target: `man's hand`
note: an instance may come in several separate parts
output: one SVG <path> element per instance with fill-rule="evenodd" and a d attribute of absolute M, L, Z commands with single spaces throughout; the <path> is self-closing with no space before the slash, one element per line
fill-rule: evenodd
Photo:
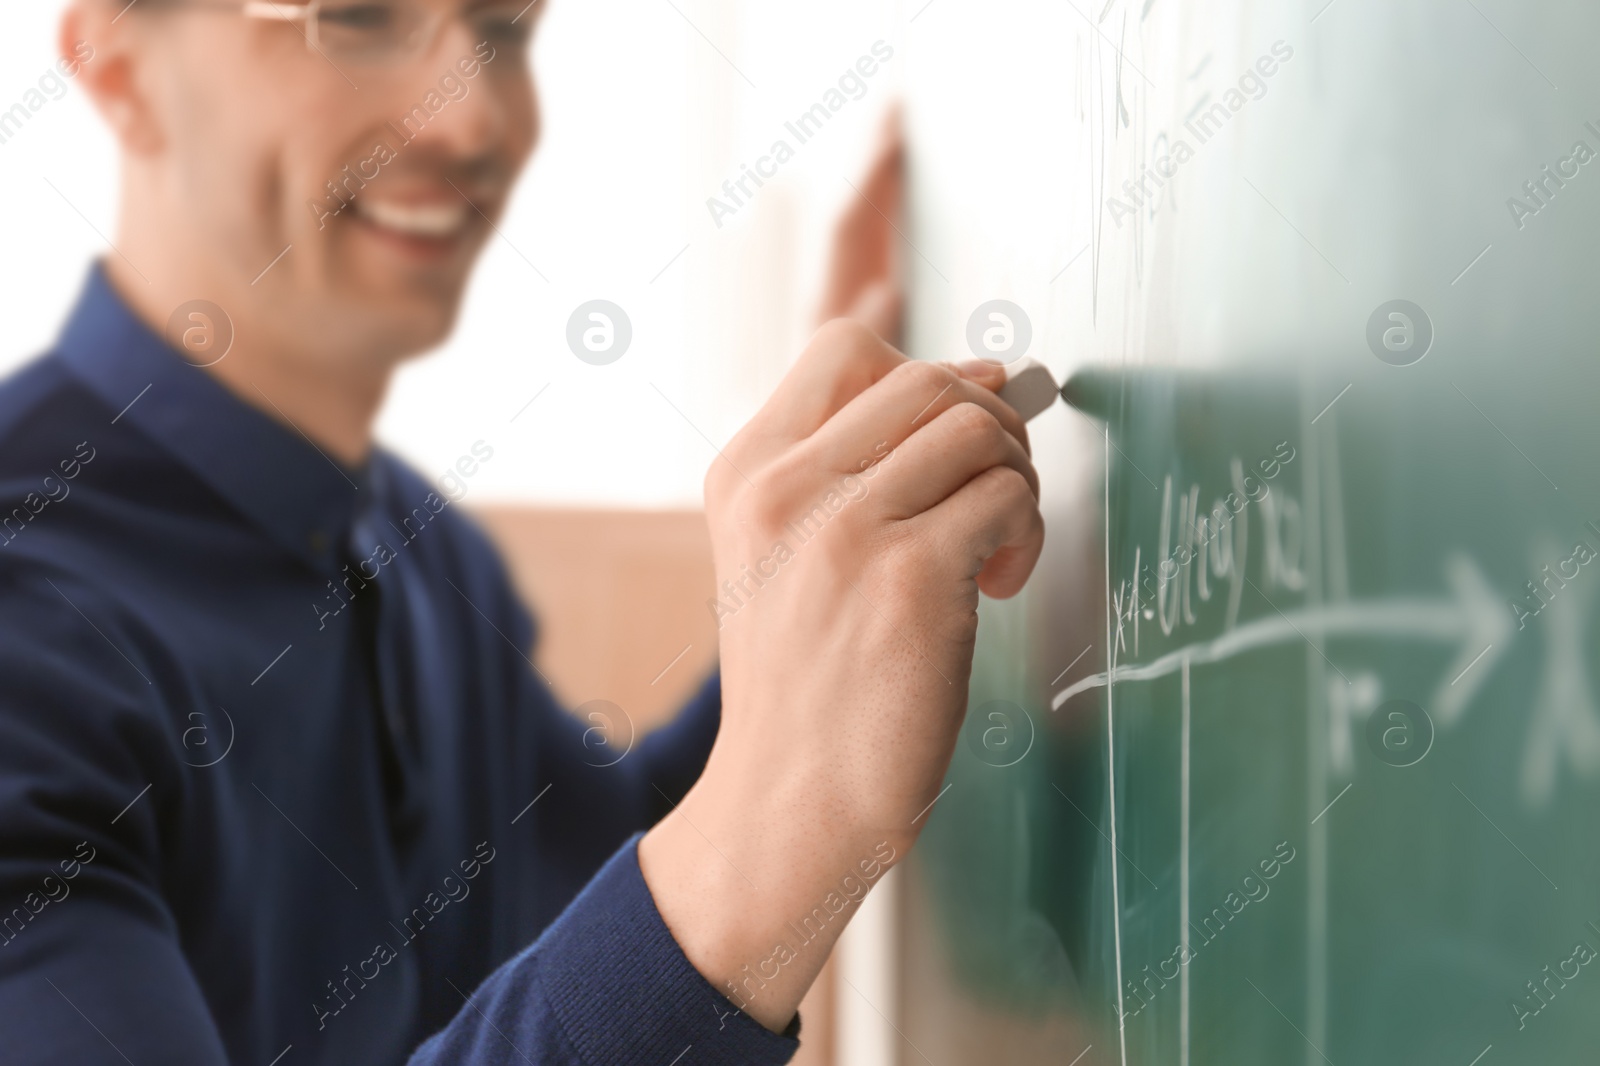
<path fill-rule="evenodd" d="M 641 867 L 662 915 L 692 963 L 742 1009 L 775 1031 L 787 1024 L 865 889 L 912 844 L 939 789 L 965 711 L 980 591 L 1001 598 L 1018 592 L 1039 557 L 1043 528 L 1024 424 L 994 393 L 1004 374 L 983 364 L 954 368 L 909 360 L 856 321 L 838 320 L 822 327 L 767 404 L 728 446 L 705 480 L 717 574 L 724 710 L 721 730 L 704 775 L 676 811 L 648 834 L 639 848 Z"/>

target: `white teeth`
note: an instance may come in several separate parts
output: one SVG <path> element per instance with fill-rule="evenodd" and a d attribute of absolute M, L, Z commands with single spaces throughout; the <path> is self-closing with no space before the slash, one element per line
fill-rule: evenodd
<path fill-rule="evenodd" d="M 356 205 L 359 213 L 372 222 L 402 234 L 435 238 L 452 236 L 464 228 L 468 220 L 468 210 L 465 204 L 406 205 L 369 198 L 357 198 Z"/>

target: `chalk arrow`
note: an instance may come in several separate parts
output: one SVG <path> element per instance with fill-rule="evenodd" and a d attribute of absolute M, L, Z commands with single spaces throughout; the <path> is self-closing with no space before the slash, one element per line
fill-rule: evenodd
<path fill-rule="evenodd" d="M 1554 795 L 1563 761 L 1579 778 L 1592 779 L 1600 772 L 1600 715 L 1588 678 L 1590 652 L 1585 646 L 1587 620 L 1599 589 L 1592 581 L 1562 591 L 1543 609 L 1539 623 L 1543 629 L 1544 660 L 1532 714 L 1528 740 L 1523 757 L 1520 791 L 1525 806 L 1536 809 L 1549 803 Z M 1538 558 L 1548 558 L 1557 554 L 1553 546 L 1543 546 Z"/>
<path fill-rule="evenodd" d="M 1446 729 L 1458 721 L 1492 671 L 1494 664 L 1510 644 L 1514 635 L 1510 607 L 1499 599 L 1470 558 L 1455 552 L 1445 562 L 1446 577 L 1460 607 L 1462 623 L 1465 629 L 1458 656 L 1447 670 L 1433 699 L 1433 711 L 1437 726 Z"/>
<path fill-rule="evenodd" d="M 1076 694 L 1118 682 L 1154 679 L 1177 671 L 1185 660 L 1196 665 L 1223 661 L 1252 650 L 1312 638 L 1384 636 L 1456 644 L 1461 650 L 1434 697 L 1434 710 L 1442 727 L 1458 719 L 1512 639 L 1510 609 L 1499 603 L 1481 573 L 1467 556 L 1455 553 L 1446 561 L 1445 574 L 1454 596 L 1450 599 L 1403 598 L 1328 604 L 1265 616 L 1235 628 L 1215 638 L 1170 652 L 1147 664 L 1114 666 L 1112 670 L 1084 677 L 1055 694 L 1050 705 L 1055 712 Z"/>

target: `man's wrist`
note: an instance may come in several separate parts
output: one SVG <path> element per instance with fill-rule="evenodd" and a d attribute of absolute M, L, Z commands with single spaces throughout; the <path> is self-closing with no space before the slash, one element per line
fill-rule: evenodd
<path fill-rule="evenodd" d="M 902 854 L 902 846 L 885 838 L 874 839 L 830 813 L 815 776 L 776 773 L 754 781 L 746 774 L 724 776 L 714 764 L 677 809 L 647 834 L 638 849 L 641 869 L 664 920 L 692 964 L 740 1009 L 774 1032 L 784 1029 L 861 899 Z"/>

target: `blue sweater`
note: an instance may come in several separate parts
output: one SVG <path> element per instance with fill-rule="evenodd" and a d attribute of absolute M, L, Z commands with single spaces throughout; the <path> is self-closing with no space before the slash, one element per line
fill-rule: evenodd
<path fill-rule="evenodd" d="M 295 430 L 234 396 L 138 322 L 96 269 L 55 350 L 0 385 L 0 1056 L 6 1063 L 281 1066 L 312 1064 L 694 1064 L 787 1062 L 799 1024 L 778 1036 L 742 1015 L 690 965 L 661 919 L 637 866 L 637 833 L 665 814 L 697 777 L 718 727 L 719 692 L 714 678 L 674 725 L 634 741 L 621 715 L 603 724 L 613 747 L 559 707 L 527 658 L 535 631 L 491 545 L 451 500 L 382 451 L 361 471 L 340 467 Z M 464 441 L 450 496 L 469 486 L 511 412 L 484 411 L 482 441 Z M 362 612 L 394 590 L 403 592 L 406 647 L 385 647 Z M 352 570 L 352 528 L 360 515 L 381 533 L 372 561 Z M 396 671 L 405 699 L 387 700 L 381 668 Z"/>

